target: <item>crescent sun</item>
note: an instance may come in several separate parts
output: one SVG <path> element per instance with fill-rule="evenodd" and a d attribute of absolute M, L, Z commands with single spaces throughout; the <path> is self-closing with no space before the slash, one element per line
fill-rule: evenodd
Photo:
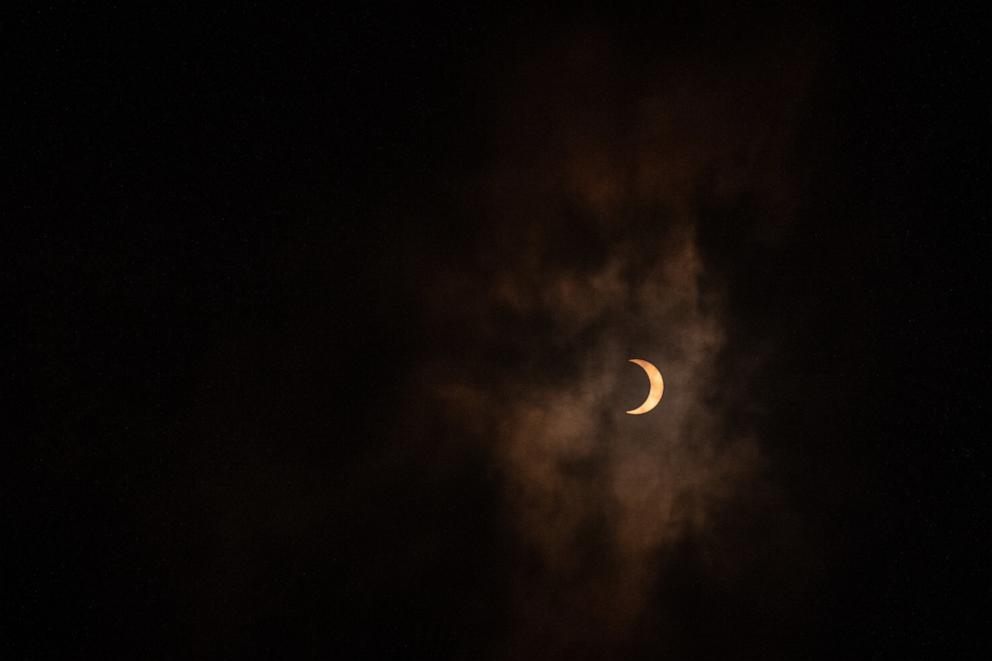
<path fill-rule="evenodd" d="M 638 407 L 634 409 L 626 411 L 627 414 L 636 415 L 647 413 L 656 407 L 662 398 L 664 390 L 664 382 L 660 371 L 651 363 L 645 360 L 639 359 L 631 359 L 628 361 L 641 367 L 647 375 L 650 383 L 650 389 L 647 397 L 643 403 Z"/>

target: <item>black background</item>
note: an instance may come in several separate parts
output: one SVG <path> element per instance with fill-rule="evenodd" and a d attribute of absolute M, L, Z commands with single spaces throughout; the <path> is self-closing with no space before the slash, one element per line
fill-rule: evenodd
<path fill-rule="evenodd" d="M 770 372 L 779 412 L 765 429 L 769 454 L 794 477 L 786 487 L 795 508 L 823 545 L 825 589 L 802 603 L 779 603 L 759 571 L 726 594 L 694 579 L 690 560 L 672 572 L 685 596 L 669 619 L 679 634 L 663 644 L 643 633 L 631 658 L 955 658 L 979 658 L 989 627 L 987 444 L 988 325 L 987 128 L 981 16 L 935 7 L 779 9 L 755 13 L 708 4 L 610 12 L 421 7 L 403 11 L 329 6 L 318 11 L 43 8 L 6 21 L 5 156 L 16 174 L 5 186 L 8 396 L 5 566 L 2 646 L 12 658 L 76 658 L 102 653 L 124 658 L 498 658 L 513 616 L 505 586 L 514 552 L 500 512 L 500 482 L 477 451 L 450 451 L 442 457 L 460 468 L 438 477 L 410 447 L 395 443 L 396 428 L 384 411 L 420 358 L 439 349 L 418 315 L 421 282 L 409 277 L 412 252 L 457 252 L 479 231 L 444 197 L 464 173 L 485 168 L 488 87 L 504 53 L 557 36 L 574 25 L 599 25 L 639 48 L 725 52 L 751 30 L 802 19 L 823 25 L 832 53 L 815 81 L 813 112 L 799 137 L 814 184 L 783 245 L 746 251 L 716 213 L 702 224 L 702 242 L 716 265 L 740 275 L 729 294 L 734 317 L 755 335 L 770 327 L 786 339 Z"/>

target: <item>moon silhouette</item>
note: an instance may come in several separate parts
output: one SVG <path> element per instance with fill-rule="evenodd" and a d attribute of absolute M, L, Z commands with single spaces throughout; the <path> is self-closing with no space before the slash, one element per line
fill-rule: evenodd
<path fill-rule="evenodd" d="M 643 403 L 638 407 L 634 409 L 626 411 L 627 414 L 636 415 L 640 415 L 648 412 L 655 408 L 661 400 L 664 392 L 664 382 L 660 371 L 651 363 L 645 360 L 639 359 L 630 359 L 629 362 L 636 364 L 644 370 L 648 377 L 650 384 L 650 389 L 647 397 Z"/>

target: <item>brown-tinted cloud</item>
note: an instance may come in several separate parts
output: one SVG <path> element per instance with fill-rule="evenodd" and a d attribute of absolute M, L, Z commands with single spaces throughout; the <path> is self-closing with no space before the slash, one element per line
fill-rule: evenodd
<path fill-rule="evenodd" d="M 611 656 L 629 650 L 644 619 L 652 617 L 667 552 L 688 536 L 701 541 L 708 569 L 715 575 L 733 571 L 726 541 L 713 540 L 712 519 L 741 499 L 768 498 L 784 520 L 789 515 L 766 471 L 760 437 L 730 413 L 748 396 L 741 377 L 765 349 L 736 345 L 724 303 L 726 273 L 712 267 L 698 240 L 700 206 L 746 199 L 764 216 L 755 232 L 771 236 L 787 221 L 797 195 L 789 166 L 793 126 L 809 73 L 811 53 L 799 47 L 756 48 L 735 62 L 711 62 L 702 56 L 641 63 L 619 38 L 597 31 L 580 31 L 550 47 L 510 57 L 511 66 L 497 78 L 491 114 L 493 159 L 470 189 L 468 211 L 479 228 L 472 249 L 424 264 L 427 326 L 442 341 L 417 380 L 418 389 L 426 383 L 455 437 L 489 451 L 505 486 L 505 518 L 518 547 L 508 658 L 561 658 L 557 655 Z M 660 408 L 640 418 L 623 414 L 643 397 L 647 385 L 630 357 L 644 357 L 661 367 L 667 390 Z M 727 363 L 746 366 L 730 374 Z"/>

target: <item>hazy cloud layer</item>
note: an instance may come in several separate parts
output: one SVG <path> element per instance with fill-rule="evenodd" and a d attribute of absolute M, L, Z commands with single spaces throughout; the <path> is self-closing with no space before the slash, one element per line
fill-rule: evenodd
<path fill-rule="evenodd" d="M 504 481 L 506 519 L 519 544 L 509 657 L 519 658 L 578 649 L 610 655 L 624 649 L 655 600 L 666 551 L 687 535 L 706 540 L 711 519 L 747 491 L 768 491 L 759 438 L 727 416 L 742 391 L 721 374 L 721 357 L 746 363 L 757 349 L 736 345 L 724 311 L 722 274 L 712 271 L 697 239 L 700 201 L 747 199 L 764 212 L 763 231 L 771 233 L 788 219 L 794 193 L 788 165 L 792 123 L 808 65 L 790 60 L 716 68 L 696 60 L 631 68 L 631 55 L 604 35 L 582 33 L 540 53 L 523 55 L 497 86 L 503 93 L 493 106 L 493 163 L 470 190 L 485 203 L 472 209 L 482 218 L 474 252 L 423 266 L 430 274 L 426 307 L 431 333 L 450 340 L 425 367 L 423 376 L 456 436 L 490 451 Z M 657 363 L 667 380 L 664 400 L 652 414 L 634 417 L 623 412 L 639 404 L 648 388 L 642 372 L 625 361 L 635 356 Z M 725 571 L 718 544 L 708 549 L 711 572 Z"/>

